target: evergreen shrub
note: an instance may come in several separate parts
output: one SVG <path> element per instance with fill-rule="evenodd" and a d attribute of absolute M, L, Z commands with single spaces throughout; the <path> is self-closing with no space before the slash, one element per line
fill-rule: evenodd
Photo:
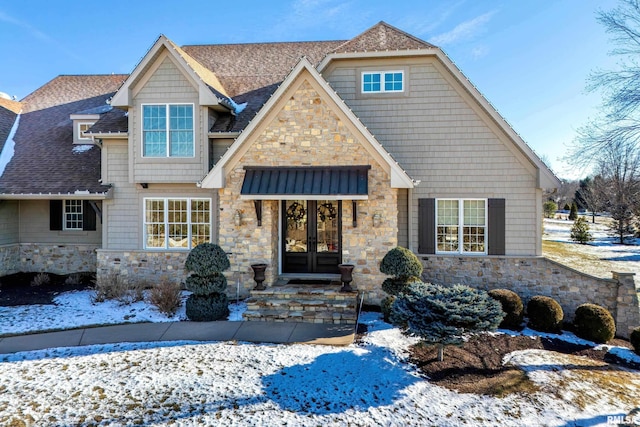
<path fill-rule="evenodd" d="M 188 298 L 185 305 L 187 317 L 194 321 L 213 321 L 221 319 L 229 315 L 228 300 L 226 293 L 227 281 L 222 272 L 231 266 L 227 255 L 218 244 L 202 243 L 190 251 L 185 263 L 185 270 L 192 272 L 185 284 L 188 290 L 193 292 Z"/>
<path fill-rule="evenodd" d="M 500 325 L 500 328 L 504 328 L 512 330 L 521 330 L 524 314 L 524 307 L 521 299 L 517 293 L 507 289 L 495 289 L 488 292 L 489 296 L 500 302 L 502 309 L 505 314 L 504 318 Z"/>
<path fill-rule="evenodd" d="M 562 308 L 559 303 L 552 298 L 544 296 L 533 296 L 527 305 L 527 314 L 529 318 L 528 326 L 533 329 L 539 331 L 556 333 L 560 332 L 564 314 Z"/>
<path fill-rule="evenodd" d="M 410 277 L 420 277 L 423 271 L 423 267 L 417 256 L 411 250 L 401 247 L 396 247 L 387 252 L 380 263 L 380 271 L 384 274 L 393 276 L 401 281 L 408 282 Z"/>
<path fill-rule="evenodd" d="M 598 343 L 605 343 L 611 340 L 615 335 L 616 328 L 614 319 L 610 312 L 605 308 L 595 304 L 582 304 L 576 309 L 575 313 L 574 322 L 575 334 L 580 337 Z"/>
<path fill-rule="evenodd" d="M 205 295 L 190 295 L 185 304 L 187 318 L 193 321 L 207 321 L 218 320 L 226 317 L 229 315 L 228 298 L 226 294 L 220 293 Z"/>
<path fill-rule="evenodd" d="M 630 335 L 630 342 L 633 347 L 636 354 L 640 355 L 640 327 L 635 327 L 632 331 Z"/>

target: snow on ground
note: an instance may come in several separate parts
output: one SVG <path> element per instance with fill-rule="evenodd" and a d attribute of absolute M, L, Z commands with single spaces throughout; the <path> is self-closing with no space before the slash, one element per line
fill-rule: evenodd
<path fill-rule="evenodd" d="M 508 356 L 506 362 L 520 366 L 542 387 L 538 393 L 497 398 L 459 393 L 433 385 L 405 360 L 408 348 L 416 339 L 403 336 L 398 329 L 384 323 L 379 313 L 364 313 L 359 322 L 368 325 L 368 332 L 360 342 L 346 347 L 257 344 L 238 342 L 216 342 L 128 343 L 42 350 L 0 356 L 0 425 L 23 422 L 27 425 L 174 425 L 189 426 L 212 425 L 340 425 L 369 426 L 373 425 L 502 426 L 585 426 L 607 425 L 608 416 L 624 416 L 635 407 L 632 401 L 640 393 L 640 372 L 612 370 L 606 372 L 607 386 L 603 388 L 589 373 L 602 375 L 603 369 L 582 358 L 575 360 L 553 352 L 537 351 L 516 352 Z M 140 317 L 145 311 L 140 307 L 135 313 Z M 3 327 L 9 322 L 2 316 Z"/>
<path fill-rule="evenodd" d="M 627 245 L 622 245 L 618 244 L 616 238 L 609 235 L 606 224 L 602 222 L 601 217 L 595 224 L 591 223 L 591 218 L 587 216 L 589 222 L 590 232 L 593 236 L 594 240 L 588 244 L 584 245 L 571 241 L 570 234 L 571 227 L 573 226 L 573 221 L 554 219 L 544 219 L 544 227 L 543 240 L 563 243 L 571 246 L 573 250 L 578 251 L 586 256 L 605 261 L 612 267 L 601 272 L 597 276 L 610 277 L 610 271 L 614 269 L 621 271 L 640 272 L 640 239 L 631 239 Z M 571 262 L 565 262 L 565 264 L 571 266 Z M 592 274 L 595 272 L 589 271 L 585 272 Z"/>
<path fill-rule="evenodd" d="M 92 303 L 92 297 L 95 291 L 75 291 L 62 293 L 54 298 L 55 305 L 28 305 L 12 307 L 0 307 L 0 335 L 59 329 L 67 329 L 87 326 L 116 324 L 140 322 L 166 322 L 186 320 L 185 307 L 184 302 L 190 293 L 185 291 L 182 297 L 183 303 L 174 316 L 168 317 L 160 312 L 156 307 L 143 301 L 127 305 L 123 305 L 111 300 L 99 303 Z M 227 320 L 236 321 L 242 320 L 242 314 L 246 309 L 246 302 L 230 303 L 230 315 Z"/>

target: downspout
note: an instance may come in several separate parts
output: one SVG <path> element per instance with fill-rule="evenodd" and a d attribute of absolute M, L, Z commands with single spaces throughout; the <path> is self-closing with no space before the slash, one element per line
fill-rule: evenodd
<path fill-rule="evenodd" d="M 414 252 L 413 243 L 413 213 L 412 208 L 413 192 L 413 188 L 409 188 L 407 198 L 407 227 L 408 245 L 408 249 Z"/>

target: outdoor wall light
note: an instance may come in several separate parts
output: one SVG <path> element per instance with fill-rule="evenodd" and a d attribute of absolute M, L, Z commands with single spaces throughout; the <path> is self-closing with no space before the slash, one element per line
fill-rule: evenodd
<path fill-rule="evenodd" d="M 373 226 L 376 228 L 380 227 L 380 226 L 382 223 L 382 217 L 381 213 L 377 212 L 375 213 L 374 213 L 372 218 L 373 220 Z"/>
<path fill-rule="evenodd" d="M 242 223 L 242 211 L 237 209 L 233 217 L 234 219 L 234 224 L 239 227 Z"/>

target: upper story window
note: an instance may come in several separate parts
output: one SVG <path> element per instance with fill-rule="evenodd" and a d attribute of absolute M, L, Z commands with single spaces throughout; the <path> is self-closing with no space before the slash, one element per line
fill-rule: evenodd
<path fill-rule="evenodd" d="M 89 130 L 94 124 L 93 122 L 87 122 L 85 123 L 79 123 L 78 126 L 77 135 L 77 139 L 82 140 L 91 140 L 91 137 L 86 135 L 85 132 Z"/>
<path fill-rule="evenodd" d="M 404 71 L 387 71 L 383 72 L 362 72 L 362 93 L 400 92 L 404 91 Z"/>
<path fill-rule="evenodd" d="M 487 201 L 483 199 L 436 199 L 436 253 L 469 253 L 482 254 L 486 253 L 487 217 Z"/>
<path fill-rule="evenodd" d="M 144 157 L 194 157 L 194 127 L 193 104 L 153 104 L 142 106 L 142 141 Z"/>

